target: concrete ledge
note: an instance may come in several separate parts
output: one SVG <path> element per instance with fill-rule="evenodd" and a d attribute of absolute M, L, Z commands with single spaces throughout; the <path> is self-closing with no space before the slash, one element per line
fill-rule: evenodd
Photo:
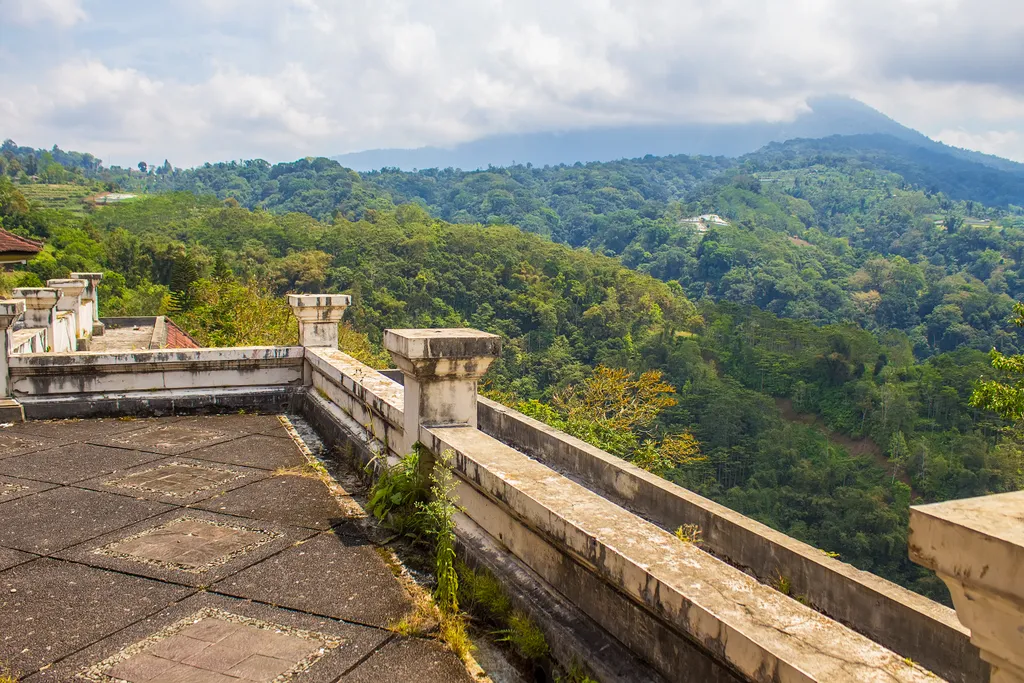
<path fill-rule="evenodd" d="M 241 410 L 249 412 L 279 413 L 297 410 L 303 392 L 301 387 L 284 386 L 254 387 L 241 388 L 114 393 L 109 393 L 62 396 L 30 397 L 21 400 L 26 418 L 35 420 L 52 419 L 112 417 L 122 416 L 162 416 L 197 413 L 236 413 Z"/>
<path fill-rule="evenodd" d="M 301 385 L 304 353 L 302 347 L 245 347 L 226 349 L 177 349 L 116 352 L 54 353 L 13 356 L 11 360 L 11 381 L 15 398 L 63 394 L 122 393 L 138 391 L 277 385 Z"/>
<path fill-rule="evenodd" d="M 697 524 L 703 532 L 704 546 L 716 555 L 768 582 L 781 574 L 790 581 L 793 594 L 804 596 L 813 607 L 949 680 L 965 683 L 988 681 L 988 668 L 954 611 L 895 584 L 829 557 L 819 550 L 672 483 L 538 421 L 485 398 L 478 397 L 479 429 L 531 456 L 599 494 L 631 510 L 669 531 L 685 524 Z"/>
<path fill-rule="evenodd" d="M 555 591 L 538 575 L 501 545 L 482 528 L 463 514 L 457 517 L 457 548 L 468 564 L 475 569 L 484 568 L 500 580 L 515 607 L 528 613 L 544 632 L 554 659 L 568 666 L 575 660 L 589 669 L 601 683 L 667 683 L 665 679 L 591 619 L 576 605 Z M 698 653 L 694 653 L 701 659 L 707 661 Z"/>
<path fill-rule="evenodd" d="M 738 570 L 623 509 L 474 428 L 421 428 L 420 439 L 436 454 L 450 448 L 456 455 L 453 466 L 466 482 L 522 521 L 520 527 L 534 531 L 661 621 L 668 630 L 698 644 L 711 657 L 744 679 L 756 681 L 934 681 L 929 673 L 906 663 L 901 657 L 836 622 L 762 584 Z M 655 643 L 645 643 L 643 637 L 631 645 L 668 677 L 676 678 L 681 670 L 662 661 Z M 616 615 L 590 613 L 591 617 L 607 628 Z M 543 577 L 561 591 L 558 577 Z M 474 519 L 487 529 L 487 520 Z"/>
<path fill-rule="evenodd" d="M 326 396 L 346 413 L 365 430 L 369 429 L 378 441 L 393 449 L 402 442 L 404 406 L 404 391 L 402 386 L 371 368 L 336 349 L 324 348 L 306 348 L 306 357 L 312 369 L 311 383 L 315 391 Z"/>
<path fill-rule="evenodd" d="M 665 683 L 661 677 L 569 600 L 556 592 L 524 563 L 518 559 L 465 515 L 459 515 L 456 533 L 460 551 L 473 566 L 484 566 L 499 577 L 517 607 L 530 613 L 545 632 L 555 659 L 567 667 L 575 660 L 588 666 L 603 683 Z M 373 459 L 382 453 L 382 447 L 370 434 L 337 406 L 314 391 L 306 391 L 300 397 L 300 412 L 330 448 L 334 456 L 343 460 L 360 472 Z M 708 665 L 709 660 L 701 654 L 695 656 L 698 667 Z"/>

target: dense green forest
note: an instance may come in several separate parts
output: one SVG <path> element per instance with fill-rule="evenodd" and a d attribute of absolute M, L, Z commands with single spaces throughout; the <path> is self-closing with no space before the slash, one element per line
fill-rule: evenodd
<path fill-rule="evenodd" d="M 1018 329 L 1009 322 L 1014 298 L 1024 298 L 1021 264 L 1024 224 L 1016 207 L 997 208 L 920 188 L 863 155 L 794 151 L 784 160 L 772 161 L 773 147 L 743 160 L 673 157 L 537 169 L 526 166 L 467 173 L 455 170 L 357 174 L 323 158 L 273 165 L 258 160 L 208 165 L 194 169 L 108 169 L 75 153 L 27 151 L 12 144 L 4 145 L 5 171 L 0 183 L 0 220 L 6 229 L 47 240 L 47 249 L 22 272 L 3 278 L 0 288 L 34 284 L 78 270 L 104 269 L 103 298 L 107 315 L 169 312 L 205 344 L 280 343 L 296 334 L 281 295 L 288 291 L 344 291 L 354 294 L 343 344 L 368 362 L 384 362 L 378 344 L 386 327 L 468 325 L 499 333 L 507 344 L 488 381 L 492 395 L 555 421 L 560 397 L 591 380 L 601 365 L 639 375 L 656 369 L 675 390 L 648 434 L 664 445 L 693 434 L 704 458 L 682 458 L 663 475 L 854 563 L 943 600 L 942 584 L 906 559 L 907 506 L 914 500 L 933 501 L 1022 487 L 1022 452 L 1017 442 L 1002 437 L 997 419 L 967 404 L 976 379 L 991 374 L 986 353 L 992 346 L 1011 353 L 1024 348 Z M 80 213 L 44 208 L 24 196 L 45 181 L 150 193 L 134 201 Z M 720 214 L 727 225 L 685 222 L 705 212 Z M 50 177 L 26 173 L 28 154 Z"/>

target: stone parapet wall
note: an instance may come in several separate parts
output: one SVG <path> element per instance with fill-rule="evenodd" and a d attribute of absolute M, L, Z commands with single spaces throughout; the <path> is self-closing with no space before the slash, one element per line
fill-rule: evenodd
<path fill-rule="evenodd" d="M 11 356 L 8 362 L 13 395 L 16 399 L 71 395 L 143 392 L 159 390 L 186 390 L 284 385 L 302 386 L 304 354 L 302 347 L 240 347 L 219 349 L 153 350 L 125 352 L 46 353 Z"/>
<path fill-rule="evenodd" d="M 454 468 L 459 479 L 458 495 L 468 523 L 482 530 L 665 678 L 673 681 L 684 675 L 708 681 L 759 680 L 769 681 L 935 680 L 927 672 L 886 648 L 761 583 L 736 568 L 704 552 L 467 423 L 455 426 L 419 426 L 417 438 L 436 456 L 447 450 L 455 452 Z M 411 423 L 399 384 L 336 350 L 307 349 L 319 428 L 327 440 L 362 443 L 363 461 L 387 449 L 397 456 L 390 434 Z"/>
<path fill-rule="evenodd" d="M 950 680 L 966 682 L 988 680 L 988 666 L 980 657 L 978 648 L 970 643 L 970 634 L 951 609 L 868 572 L 861 571 L 812 547 L 544 424 L 481 396 L 477 403 L 480 430 L 525 453 L 588 488 L 668 530 L 695 523 L 702 531 L 702 545 L 716 556 L 768 582 L 783 576 L 790 582 L 791 592 L 822 612 Z"/>

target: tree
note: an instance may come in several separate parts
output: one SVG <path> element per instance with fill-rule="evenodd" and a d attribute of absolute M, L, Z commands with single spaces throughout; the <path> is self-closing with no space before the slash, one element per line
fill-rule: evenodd
<path fill-rule="evenodd" d="M 1009 423 L 1008 428 L 1018 434 L 1024 434 L 1024 355 L 1019 354 L 1005 355 L 992 348 L 990 355 L 990 361 L 993 368 L 1001 375 L 1001 379 L 980 379 L 975 386 L 969 401 L 972 406 L 994 412 Z M 1024 328 L 1024 303 L 1014 303 L 1012 322 L 1015 326 Z"/>
<path fill-rule="evenodd" d="M 893 432 L 889 442 L 888 454 L 889 460 L 893 468 L 892 477 L 892 482 L 894 482 L 897 475 L 906 465 L 909 459 L 910 454 L 903 432 L 899 430 Z"/>
<path fill-rule="evenodd" d="M 148 166 L 146 162 L 142 161 L 141 160 L 138 164 L 138 168 L 141 173 L 146 174 L 148 170 Z"/>

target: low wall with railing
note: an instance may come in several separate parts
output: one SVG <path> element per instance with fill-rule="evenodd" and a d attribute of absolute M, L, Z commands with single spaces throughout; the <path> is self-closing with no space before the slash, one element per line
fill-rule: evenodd
<path fill-rule="evenodd" d="M 303 347 L 239 347 L 222 349 L 154 350 L 123 352 L 44 353 L 13 355 L 8 360 L 12 396 L 23 406 L 27 419 L 128 414 L 163 414 L 195 409 L 225 410 L 242 408 L 276 410 L 290 406 L 295 393 L 303 389 L 304 351 Z"/>
<path fill-rule="evenodd" d="M 540 422 L 481 396 L 478 405 L 479 429 L 525 453 L 605 497 L 670 531 L 687 524 L 696 524 L 702 532 L 702 548 L 766 582 L 786 578 L 792 594 L 822 612 L 952 681 L 987 681 L 988 665 L 980 659 L 978 649 L 970 643 L 970 634 L 951 609 L 879 577 L 827 556 L 824 552 L 670 482 Z"/>
<path fill-rule="evenodd" d="M 28 353 L 7 357 L 9 392 L 30 418 L 164 413 L 203 410 L 297 410 L 305 413 L 327 443 L 361 463 L 392 461 L 422 443 L 421 459 L 452 453 L 462 513 L 457 521 L 462 545 L 490 558 L 511 584 L 533 581 L 552 601 L 563 600 L 563 630 L 554 650 L 567 662 L 582 653 L 600 680 L 933 681 L 922 665 L 953 681 L 983 681 L 988 674 L 952 611 L 828 557 L 814 549 L 500 405 L 476 397 L 476 383 L 497 353 L 496 337 L 471 330 L 389 330 L 385 340 L 403 375 L 401 383 L 336 350 L 337 305 L 324 314 L 322 297 L 301 297 L 300 336 L 307 346 L 140 351 L 117 353 Z M 817 611 L 756 580 L 783 574 Z M 675 537 L 670 529 L 690 522 L 701 527 L 708 552 Z M 580 622 L 576 637 L 565 623 Z"/>
<path fill-rule="evenodd" d="M 436 457 L 448 450 L 455 454 L 452 465 L 460 483 L 457 492 L 465 516 L 459 535 L 483 532 L 665 679 L 713 680 L 926 680 L 928 675 L 901 656 L 777 591 L 576 482 L 470 424 L 420 425 L 413 440 L 406 401 L 412 376 L 405 376 L 405 387 L 340 352 L 310 349 L 312 420 L 326 439 L 340 444 L 339 452 L 360 455 L 363 463 L 374 454 L 405 452 L 395 444 L 419 441 Z"/>

